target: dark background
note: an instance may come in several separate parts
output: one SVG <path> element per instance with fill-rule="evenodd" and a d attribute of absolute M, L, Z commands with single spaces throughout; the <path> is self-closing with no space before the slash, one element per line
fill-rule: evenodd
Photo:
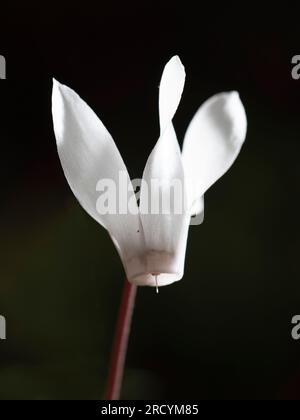
<path fill-rule="evenodd" d="M 7 341 L 0 341 L 0 399 L 99 399 L 103 397 L 113 334 L 124 277 L 123 269 L 116 251 L 106 232 L 83 211 L 72 194 L 63 175 L 56 149 L 51 116 L 51 76 L 75 89 L 97 113 L 113 136 L 133 178 L 141 176 L 147 158 L 158 137 L 158 85 L 163 67 L 172 55 L 178 54 L 185 65 L 187 75 L 185 92 L 174 122 L 180 141 L 193 114 L 205 99 L 219 91 L 238 90 L 246 109 L 249 127 L 246 142 L 234 166 L 206 195 L 204 224 L 190 228 L 185 274 L 183 281 L 161 289 L 158 296 L 152 288 L 139 288 L 131 335 L 122 398 L 231 399 L 283 399 L 300 397 L 300 342 L 291 339 L 291 317 L 300 313 L 298 197 L 299 185 L 300 82 L 291 78 L 291 57 L 300 53 L 300 30 L 295 9 L 250 10 L 246 3 L 238 8 L 214 4 L 211 11 L 196 2 L 150 3 L 99 2 L 92 5 L 41 4 L 1 8 L 0 53 L 7 59 L 7 80 L 0 80 L 1 197 L 0 220 L 0 313 L 7 318 Z"/>

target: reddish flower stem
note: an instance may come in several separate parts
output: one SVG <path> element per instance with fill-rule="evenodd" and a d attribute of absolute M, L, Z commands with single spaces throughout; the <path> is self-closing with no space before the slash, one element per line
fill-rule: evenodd
<path fill-rule="evenodd" d="M 120 394 L 122 383 L 126 356 L 132 318 L 136 294 L 137 286 L 134 285 L 125 280 L 118 318 L 115 335 L 112 351 L 110 368 L 109 373 L 106 394 L 106 400 L 117 400 L 120 398 Z"/>

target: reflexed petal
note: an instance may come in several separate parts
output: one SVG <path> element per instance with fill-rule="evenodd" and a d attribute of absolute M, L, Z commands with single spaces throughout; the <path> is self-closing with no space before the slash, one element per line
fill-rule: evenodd
<path fill-rule="evenodd" d="M 137 204 L 133 205 L 136 214 L 129 214 L 127 210 L 127 203 L 134 193 L 125 165 L 117 148 L 111 136 L 100 120 L 87 104 L 72 90 L 54 80 L 53 84 L 52 109 L 54 128 L 60 160 L 67 180 L 74 194 L 87 213 L 108 230 L 114 241 L 125 265 L 128 260 L 141 254 L 144 243 L 143 233 L 138 212 Z M 97 182 L 106 181 L 116 186 L 117 200 L 114 214 L 100 214 L 96 206 L 102 189 Z M 127 188 L 123 189 L 119 184 L 120 173 Z M 120 205 L 125 209 L 124 214 L 119 214 Z M 123 190 L 121 195 L 118 189 L 119 185 Z"/>
<path fill-rule="evenodd" d="M 228 170 L 236 158 L 245 139 L 247 126 L 246 114 L 244 108 L 237 92 L 230 92 L 216 95 L 207 100 L 199 109 L 193 118 L 187 130 L 184 141 L 182 154 L 184 167 L 188 186 L 188 195 L 189 205 L 192 206 L 195 201 L 201 197 L 210 186 Z"/>
<path fill-rule="evenodd" d="M 185 187 L 182 160 L 180 150 L 172 123 L 172 119 L 178 106 L 183 89 L 185 76 L 184 69 L 178 57 L 174 57 L 166 64 L 162 77 L 159 95 L 159 104 L 161 135 L 149 157 L 144 170 L 143 179 L 148 185 L 148 190 L 142 183 L 140 202 L 141 219 L 145 235 L 147 254 L 147 270 L 154 275 L 147 279 L 147 284 L 155 286 L 155 274 L 158 274 L 158 285 L 164 285 L 169 284 L 181 278 L 183 274 L 183 270 L 187 236 L 190 217 L 185 213 Z"/>
<path fill-rule="evenodd" d="M 164 128 L 170 124 L 176 111 L 180 101 L 184 86 L 185 80 L 185 72 L 184 67 L 181 62 L 178 56 L 173 56 L 169 61 L 164 68 L 160 84 L 159 93 L 159 117 L 161 130 L 161 134 L 163 132 Z"/>

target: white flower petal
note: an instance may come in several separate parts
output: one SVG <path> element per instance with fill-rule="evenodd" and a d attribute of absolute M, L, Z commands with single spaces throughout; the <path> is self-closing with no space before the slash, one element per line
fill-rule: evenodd
<path fill-rule="evenodd" d="M 190 206 L 201 197 L 210 186 L 228 170 L 236 158 L 245 139 L 247 126 L 246 114 L 244 108 L 237 92 L 230 92 L 215 95 L 206 101 L 199 109 L 193 118 L 187 130 L 184 141 L 182 154 L 184 167 L 188 186 L 188 198 Z"/>
<path fill-rule="evenodd" d="M 183 90 L 185 81 L 185 72 L 184 67 L 181 62 L 178 56 L 173 56 L 166 65 L 163 71 L 159 91 L 159 115 L 161 134 L 164 130 L 171 122 L 179 104 Z"/>
<path fill-rule="evenodd" d="M 164 70 L 160 86 L 159 107 L 160 117 L 161 135 L 150 155 L 146 164 L 142 180 L 147 183 L 148 191 L 143 182 L 141 189 L 140 204 L 141 218 L 145 236 L 147 255 L 147 271 L 153 275 L 147 278 L 147 285 L 156 286 L 155 275 L 157 275 L 158 285 L 165 285 L 181 279 L 183 275 L 184 262 L 188 230 L 190 218 L 185 212 L 185 186 L 183 168 L 180 150 L 172 123 L 172 119 L 179 103 L 183 89 L 185 76 L 184 69 L 178 57 L 174 57 L 169 61 Z M 177 194 L 172 195 L 169 201 L 170 207 L 166 206 L 163 211 L 164 200 L 167 200 L 172 189 L 177 187 Z M 154 215 L 154 208 L 159 213 Z"/>
<path fill-rule="evenodd" d="M 111 136 L 100 120 L 88 105 L 72 90 L 54 80 L 53 84 L 52 109 L 54 128 L 60 160 L 67 180 L 74 194 L 87 213 L 108 230 L 116 246 L 126 268 L 127 262 L 137 258 L 143 253 L 144 239 L 143 232 L 135 200 L 130 200 L 136 213 L 131 215 L 127 210 L 127 202 L 134 194 L 125 164 Z M 98 198 L 101 194 L 96 188 L 99 180 L 108 180 L 115 183 L 118 197 L 115 209 L 115 214 L 99 214 L 96 207 Z M 119 185 L 120 172 L 127 183 L 128 191 Z M 126 210 L 126 214 L 120 214 L 120 203 Z M 122 194 L 119 195 L 118 187 L 122 188 Z"/>

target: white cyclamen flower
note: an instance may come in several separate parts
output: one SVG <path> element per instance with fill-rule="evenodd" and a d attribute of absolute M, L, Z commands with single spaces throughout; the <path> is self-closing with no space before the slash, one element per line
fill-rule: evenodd
<path fill-rule="evenodd" d="M 245 139 L 247 123 L 244 109 L 237 92 L 221 93 L 210 98 L 200 107 L 188 127 L 184 140 L 182 154 L 179 147 L 172 121 L 180 101 L 185 81 L 185 70 L 180 60 L 176 55 L 166 65 L 162 75 L 159 92 L 159 110 L 160 136 L 146 163 L 140 195 L 140 207 L 136 201 L 132 185 L 125 165 L 113 139 L 101 121 L 87 104 L 72 90 L 53 80 L 52 108 L 54 128 L 60 160 L 69 185 L 82 206 L 90 215 L 108 231 L 122 260 L 128 281 L 137 285 L 156 286 L 157 279 L 160 286 L 170 284 L 181 279 L 183 275 L 187 238 L 191 215 L 199 213 L 203 220 L 204 208 L 203 196 L 207 189 L 228 170 L 236 158 Z M 128 186 L 123 193 L 123 200 L 130 202 L 132 211 L 102 214 L 98 213 L 96 204 L 99 197 L 97 186 L 100 179 L 111 179 L 118 185 L 120 172 L 125 173 Z M 184 209 L 179 214 L 173 210 L 166 214 L 162 212 L 155 214 L 143 210 L 148 204 L 148 192 L 145 185 L 149 185 L 153 179 L 159 180 L 159 191 L 162 196 L 170 194 L 170 187 L 175 179 L 180 181 L 183 188 Z"/>

